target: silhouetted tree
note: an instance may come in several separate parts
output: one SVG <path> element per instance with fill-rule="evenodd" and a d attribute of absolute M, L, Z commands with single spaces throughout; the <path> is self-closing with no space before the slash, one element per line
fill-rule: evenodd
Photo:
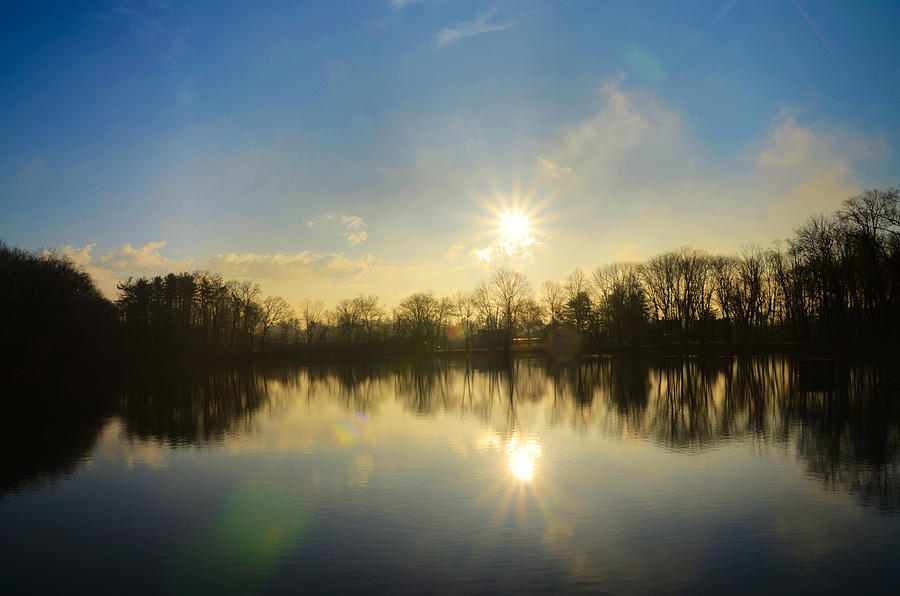
<path fill-rule="evenodd" d="M 341 300 L 328 312 L 321 302 L 305 300 L 298 318 L 283 298 L 263 296 L 260 287 L 251 281 L 229 280 L 206 272 L 178 273 L 122 281 L 115 305 L 119 317 L 91 283 L 89 276 L 67 259 L 51 253 L 29 253 L 3 246 L 0 276 L 8 320 L 7 363 L 82 358 L 98 352 L 87 348 L 115 335 L 124 348 L 121 353 L 175 357 L 187 354 L 249 353 L 266 349 L 273 327 L 280 350 L 303 342 L 305 351 L 362 345 L 370 355 L 378 346 L 452 346 L 446 330 L 462 331 L 465 347 L 512 350 L 518 337 L 535 337 L 545 326 L 570 328 L 556 331 L 588 350 L 610 345 L 638 345 L 653 339 L 661 343 L 723 341 L 748 344 L 775 341 L 820 341 L 871 345 L 896 343 L 900 328 L 900 190 L 867 190 L 846 200 L 833 214 L 810 217 L 786 242 L 767 249 L 750 246 L 733 255 L 711 255 L 690 245 L 652 257 L 643 263 L 617 263 L 601 266 L 589 278 L 578 268 L 561 282 L 547 281 L 541 287 L 540 304 L 533 299 L 530 284 L 522 273 L 503 267 L 471 292 L 440 299 L 430 292 L 411 294 L 388 316 L 378 297 L 366 295 Z"/>
<path fill-rule="evenodd" d="M 524 314 L 525 305 L 531 300 L 531 290 L 530 285 L 523 274 L 503 267 L 495 273 L 492 280 L 495 298 L 500 319 L 500 324 L 505 334 L 505 350 L 510 351 L 520 323 Z"/>
<path fill-rule="evenodd" d="M 260 322 L 261 328 L 261 346 L 265 348 L 267 333 L 269 329 L 280 324 L 293 316 L 293 310 L 290 306 L 283 298 L 275 296 L 269 296 L 262 301 L 261 310 L 261 318 Z"/>
<path fill-rule="evenodd" d="M 116 313 L 114 305 L 103 297 L 92 281 L 90 275 L 77 267 L 71 259 L 53 252 L 34 253 L 8 247 L 0 241 L 0 311 L 3 315 L 2 367 L 27 369 L 74 365 L 81 366 L 110 358 L 115 354 L 116 330 Z"/>
<path fill-rule="evenodd" d="M 541 287 L 541 297 L 545 311 L 549 319 L 548 324 L 551 326 L 556 326 L 563 320 L 566 301 L 565 301 L 563 288 L 561 284 L 554 281 L 548 280 L 543 283 Z"/>

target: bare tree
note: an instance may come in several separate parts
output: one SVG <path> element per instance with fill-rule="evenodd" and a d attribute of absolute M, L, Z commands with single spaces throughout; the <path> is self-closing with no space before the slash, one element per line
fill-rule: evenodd
<path fill-rule="evenodd" d="M 276 296 L 268 296 L 262 301 L 260 327 L 261 325 L 261 345 L 263 349 L 265 348 L 268 330 L 286 320 L 293 315 L 293 310 L 287 302 L 283 298 Z"/>
<path fill-rule="evenodd" d="M 500 326 L 500 315 L 497 301 L 495 299 L 493 286 L 483 281 L 475 290 L 473 294 L 473 301 L 477 314 L 478 322 L 486 336 L 489 347 L 493 349 L 496 345 L 496 336 Z"/>
<path fill-rule="evenodd" d="M 531 286 L 523 274 L 503 267 L 494 274 L 492 282 L 495 293 L 495 298 L 500 318 L 501 328 L 505 330 L 506 338 L 506 351 L 511 350 L 514 337 L 521 319 L 526 301 L 531 299 Z"/>
<path fill-rule="evenodd" d="M 385 310 L 380 304 L 379 298 L 375 296 L 361 296 L 357 298 L 359 306 L 360 318 L 367 335 L 369 341 L 373 341 L 375 331 L 385 314 Z"/>
<path fill-rule="evenodd" d="M 259 285 L 245 280 L 228 282 L 229 288 L 234 305 L 235 331 L 239 328 L 245 349 L 252 351 L 253 347 L 253 335 L 260 318 L 260 307 L 258 303 L 260 292 Z"/>
<path fill-rule="evenodd" d="M 300 314 L 303 331 L 303 336 L 307 347 L 311 347 L 314 343 L 319 343 L 323 340 L 326 328 L 323 319 L 325 309 L 323 302 L 316 300 L 304 299 L 301 308 Z"/>
<path fill-rule="evenodd" d="M 541 296 L 549 321 L 548 325 L 555 325 L 562 321 L 566 302 L 563 286 L 557 282 L 548 280 L 543 283 L 541 287 Z"/>
<path fill-rule="evenodd" d="M 521 323 L 523 332 L 526 338 L 533 338 L 544 326 L 544 318 L 545 312 L 541 305 L 535 300 L 531 298 L 527 298 L 522 305 Z"/>
<path fill-rule="evenodd" d="M 590 282 L 582 269 L 579 268 L 572 271 L 566 278 L 564 285 L 567 301 L 577 297 L 581 293 L 589 294 L 590 288 Z"/>
<path fill-rule="evenodd" d="M 711 268 L 711 262 L 706 252 L 693 247 L 684 246 L 676 252 L 676 267 L 678 283 L 678 290 L 675 295 L 675 305 L 678 318 L 681 324 L 682 341 L 686 341 L 691 331 L 695 327 L 695 323 L 703 319 L 711 318 L 712 285 L 709 281 L 709 275 Z"/>
<path fill-rule="evenodd" d="M 474 295 L 457 291 L 452 300 L 453 314 L 457 319 L 464 335 L 465 347 L 468 352 L 471 346 L 471 337 L 474 331 L 476 318 L 478 313 L 476 302 Z"/>
<path fill-rule="evenodd" d="M 657 323 L 663 323 L 675 319 L 675 298 L 679 291 L 679 281 L 677 269 L 677 258 L 675 253 L 668 252 L 650 258 L 642 270 L 643 280 L 651 306 L 651 312 Z"/>
<path fill-rule="evenodd" d="M 347 344 L 351 344 L 358 340 L 360 325 L 360 316 L 358 302 L 354 299 L 343 299 L 336 305 L 334 314 L 335 324 L 337 328 L 339 341 Z"/>
<path fill-rule="evenodd" d="M 444 323 L 447 315 L 443 301 L 436 298 L 432 292 L 413 294 L 404 299 L 394 312 L 399 336 L 413 340 L 417 345 L 426 345 L 433 349 L 435 342 L 443 332 Z"/>

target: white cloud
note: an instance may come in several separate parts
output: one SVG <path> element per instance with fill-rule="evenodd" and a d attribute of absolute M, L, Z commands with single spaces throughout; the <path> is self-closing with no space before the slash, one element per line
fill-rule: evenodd
<path fill-rule="evenodd" d="M 476 259 L 486 263 L 490 263 L 503 258 L 517 259 L 522 258 L 530 254 L 530 250 L 536 244 L 536 240 L 532 235 L 528 237 L 512 241 L 508 239 L 500 238 L 484 248 L 478 249 L 473 249 L 470 254 Z"/>
<path fill-rule="evenodd" d="M 123 244 L 118 248 L 103 255 L 100 260 L 104 267 L 117 270 L 142 270 L 168 267 L 172 263 L 170 259 L 160 255 L 159 249 L 166 245 L 165 241 L 149 242 L 139 249 L 134 249 L 130 243 Z"/>
<path fill-rule="evenodd" d="M 601 107 L 594 116 L 565 128 L 553 144 L 539 157 L 539 168 L 544 178 L 559 183 L 571 184 L 571 178 L 577 173 L 578 188 L 601 192 L 619 186 L 645 187 L 649 185 L 662 197 L 671 189 L 671 181 L 692 174 L 699 151 L 684 129 L 682 117 L 665 106 L 649 93 L 623 90 L 621 77 L 606 81 L 600 88 Z"/>
<path fill-rule="evenodd" d="M 756 158 L 758 176 L 783 200 L 771 207 L 780 215 L 801 218 L 813 213 L 828 211 L 838 206 L 842 200 L 860 190 L 862 185 L 855 171 L 854 163 L 889 151 L 876 139 L 867 139 L 858 134 L 832 130 L 818 131 L 799 125 L 793 116 L 784 114 L 776 120 L 770 137 Z"/>
<path fill-rule="evenodd" d="M 443 47 L 455 44 L 465 38 L 506 29 L 512 26 L 512 23 L 494 23 L 490 22 L 497 11 L 495 9 L 478 15 L 475 19 L 458 23 L 444 28 L 439 31 L 435 38 L 435 50 L 439 50 Z"/>
<path fill-rule="evenodd" d="M 80 267 L 90 274 L 98 287 L 107 297 L 114 299 L 118 296 L 117 283 L 128 277 L 138 275 L 159 275 L 174 271 L 183 271 L 192 269 L 193 260 L 175 261 L 160 254 L 159 250 L 167 244 L 164 240 L 157 242 L 149 242 L 136 250 L 129 242 L 113 250 L 107 252 L 100 257 L 99 262 L 93 259 L 91 252 L 96 244 L 89 244 L 82 248 L 67 246 L 61 247 L 55 252 L 69 257 Z"/>
<path fill-rule="evenodd" d="M 112 300 L 118 297 L 117 284 L 128 277 L 158 275 L 170 272 L 200 270 L 221 274 L 225 279 L 246 279 L 277 284 L 292 284 L 304 287 L 317 286 L 332 293 L 341 290 L 334 282 L 341 281 L 369 284 L 394 277 L 402 268 L 384 263 L 382 258 L 369 254 L 352 259 L 338 253 L 319 254 L 308 251 L 291 254 L 224 253 L 196 262 L 192 259 L 185 261 L 177 261 L 160 255 L 159 251 L 166 243 L 162 241 L 149 243 L 135 250 L 129 242 L 104 254 L 96 263 L 90 254 L 95 245 L 90 243 L 82 248 L 65 246 L 53 251 L 70 258 L 80 267 L 89 273 L 103 293 Z"/>
<path fill-rule="evenodd" d="M 81 248 L 77 248 L 67 245 L 55 251 L 57 254 L 70 258 L 79 268 L 86 268 L 91 262 L 91 257 L 90 252 L 97 244 L 89 244 Z"/>
<path fill-rule="evenodd" d="M 366 241 L 368 236 L 366 231 L 361 231 L 359 232 L 347 232 L 343 234 L 349 244 L 354 245 L 358 245 Z"/>
<path fill-rule="evenodd" d="M 341 220 L 343 225 L 349 230 L 359 230 L 367 226 L 366 225 L 362 218 L 357 216 L 342 216 Z"/>
<path fill-rule="evenodd" d="M 883 158 L 890 153 L 884 140 L 824 124 L 801 124 L 796 114 L 786 110 L 775 117 L 770 129 L 738 156 L 730 159 L 713 153 L 690 131 L 683 116 L 650 93 L 625 88 L 621 77 L 605 82 L 600 89 L 600 105 L 593 116 L 564 128 L 538 154 L 535 173 L 543 194 L 553 199 L 559 220 L 568 222 L 568 230 L 583 237 L 573 243 L 596 255 L 594 260 L 613 260 L 629 245 L 628 258 L 642 258 L 689 242 L 714 250 L 732 250 L 747 242 L 766 242 L 787 236 L 811 214 L 830 211 L 862 187 L 857 171 L 864 161 Z"/>
<path fill-rule="evenodd" d="M 94 282 L 104 295 L 112 299 L 116 298 L 118 293 L 117 283 L 130 275 L 137 273 L 163 273 L 171 261 L 160 256 L 157 251 L 166 242 L 152 242 L 137 250 L 132 248 L 131 244 L 125 244 L 113 251 L 107 253 L 101 257 L 100 263 L 95 262 L 91 253 L 96 244 L 92 243 L 80 248 L 66 245 L 51 252 L 70 258 L 77 266 L 91 275 Z"/>
<path fill-rule="evenodd" d="M 234 253 L 218 254 L 202 263 L 202 268 L 219 273 L 228 278 L 244 278 L 256 280 L 297 280 L 301 281 L 331 279 L 352 279 L 389 277 L 395 273 L 397 268 L 384 264 L 381 258 L 368 254 L 356 259 L 349 259 L 338 253 L 320 254 L 305 251 L 297 254 L 260 254 L 252 253 L 238 254 Z"/>
<path fill-rule="evenodd" d="M 342 234 L 350 245 L 358 245 L 367 240 L 368 235 L 364 228 L 368 226 L 361 217 L 355 216 L 342 216 L 341 221 L 345 228 L 345 230 Z"/>

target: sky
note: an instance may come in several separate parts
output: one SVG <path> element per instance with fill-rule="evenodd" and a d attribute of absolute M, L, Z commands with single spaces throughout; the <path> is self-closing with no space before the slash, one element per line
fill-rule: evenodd
<path fill-rule="evenodd" d="M 417 290 L 444 294 L 473 288 L 499 266 L 525 272 L 533 285 L 614 261 L 639 260 L 687 244 L 722 253 L 781 240 L 812 214 L 831 212 L 843 199 L 865 189 L 899 185 L 900 3 L 887 1 L 729 0 L 550 2 L 541 1 L 383 0 L 242 3 L 157 1 L 145 2 L 4 2 L 0 18 L 0 238 L 10 246 L 68 254 L 113 298 L 117 279 L 175 271 L 210 270 L 231 279 L 250 279 L 296 306 L 308 297 L 332 304 L 341 298 L 375 293 L 388 305 Z"/>

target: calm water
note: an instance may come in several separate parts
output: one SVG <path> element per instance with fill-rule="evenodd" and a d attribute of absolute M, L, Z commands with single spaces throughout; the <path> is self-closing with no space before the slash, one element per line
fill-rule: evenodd
<path fill-rule="evenodd" d="M 651 593 L 795 591 L 900 593 L 900 475 L 900 394 L 878 384 L 884 373 L 873 365 L 839 366 L 835 388 L 815 391 L 801 386 L 789 359 L 631 361 L 598 359 L 562 369 L 537 360 L 519 360 L 509 368 L 481 362 L 362 368 L 239 369 L 194 376 L 153 375 L 122 387 L 73 385 L 21 388 L 6 397 L 3 476 L 0 487 L 0 591 L 7 593 L 415 593 L 575 592 Z"/>

